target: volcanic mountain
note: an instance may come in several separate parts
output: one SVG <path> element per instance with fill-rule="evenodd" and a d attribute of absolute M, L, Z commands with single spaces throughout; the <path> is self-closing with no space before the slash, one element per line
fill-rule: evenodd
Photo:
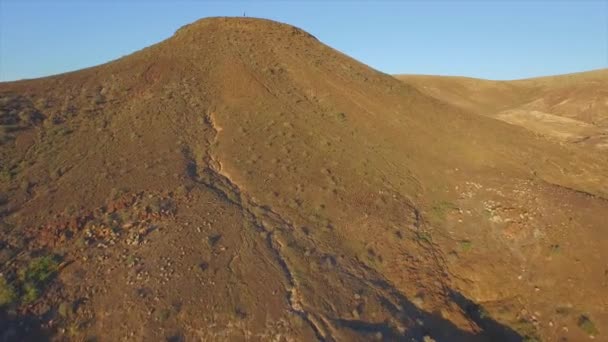
<path fill-rule="evenodd" d="M 608 161 L 591 150 L 560 144 L 529 131 L 437 99 L 413 86 L 370 68 L 319 42 L 315 37 L 289 25 L 253 18 L 207 18 L 181 28 L 169 39 L 118 60 L 100 66 L 51 77 L 0 84 L 2 208 L 0 303 L 3 307 L 0 328 L 5 339 L 24 340 L 298 340 L 511 341 L 601 336 L 608 321 L 607 284 Z"/>

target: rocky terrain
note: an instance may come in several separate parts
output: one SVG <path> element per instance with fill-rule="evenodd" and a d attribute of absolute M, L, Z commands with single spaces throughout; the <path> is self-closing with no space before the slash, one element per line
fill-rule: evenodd
<path fill-rule="evenodd" d="M 0 216 L 0 339 L 10 341 L 163 341 L 224 340 L 275 341 L 565 341 L 602 340 L 608 332 L 608 233 L 608 161 L 598 148 L 560 141 L 479 112 L 477 103 L 497 108 L 485 95 L 457 98 L 465 104 L 440 98 L 415 82 L 401 81 L 375 70 L 327 46 L 297 27 L 253 18 L 207 18 L 180 28 L 170 39 L 105 65 L 46 78 L 0 83 Z M 600 127 L 601 115 L 567 116 L 554 106 L 533 109 Z M 498 89 L 494 96 L 509 98 L 511 93 Z"/>

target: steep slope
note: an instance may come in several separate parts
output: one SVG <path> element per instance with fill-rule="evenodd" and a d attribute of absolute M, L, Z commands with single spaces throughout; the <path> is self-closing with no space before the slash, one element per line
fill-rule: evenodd
<path fill-rule="evenodd" d="M 597 326 L 608 322 L 606 310 L 595 298 L 607 291 L 602 282 L 606 259 L 604 223 L 608 220 L 608 163 L 583 150 L 552 143 L 513 126 L 458 109 L 360 63 L 324 45 L 309 34 L 287 25 L 251 18 L 214 18 L 201 20 L 178 30 L 172 38 L 119 60 L 93 68 L 48 78 L 0 84 L 4 138 L 2 148 L 3 276 L 15 293 L 2 322 L 5 336 L 116 340 L 193 340 L 389 340 L 516 341 L 526 337 L 580 337 L 589 334 L 575 327 L 581 314 Z M 548 266 L 547 255 L 557 244 L 564 251 Z M 55 254 L 60 261 L 42 263 L 36 256 Z M 566 304 L 569 312 L 555 318 L 555 311 Z M 57 274 L 52 282 L 38 274 Z M 34 284 L 40 294 L 27 295 Z"/>
<path fill-rule="evenodd" d="M 494 81 L 460 77 L 447 77 L 412 75 L 398 75 L 397 78 L 415 87 L 424 93 L 461 108 L 481 114 L 488 115 L 513 124 L 525 127 L 536 133 L 562 141 L 572 142 L 601 149 L 608 149 L 608 104 L 605 100 L 608 96 L 608 69 L 556 76 L 510 81 Z"/>

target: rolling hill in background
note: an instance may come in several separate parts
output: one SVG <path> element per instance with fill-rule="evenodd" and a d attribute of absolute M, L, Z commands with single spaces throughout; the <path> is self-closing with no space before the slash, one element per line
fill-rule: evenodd
<path fill-rule="evenodd" d="M 556 76 L 510 81 L 493 81 L 461 77 L 450 77 L 415 75 L 396 75 L 397 78 L 415 87 L 424 93 L 440 100 L 469 111 L 493 117 L 515 125 L 524 127 L 538 134 L 564 142 L 569 142 L 604 150 L 608 150 L 608 68 L 587 72 Z"/>
<path fill-rule="evenodd" d="M 540 79 L 518 83 L 488 83 L 476 80 L 406 77 L 406 83 L 377 71 L 319 42 L 316 38 L 295 27 L 266 20 L 246 18 L 208 18 L 180 28 L 170 39 L 118 60 L 92 68 L 46 78 L 0 83 L 1 148 L 0 331 L 5 340 L 291 340 L 518 341 L 603 338 L 608 324 L 608 258 L 606 224 L 608 217 L 608 161 L 596 148 L 564 143 L 493 118 L 497 113 L 524 108 L 602 128 L 604 113 L 585 110 L 575 103 L 602 105 L 586 90 L 570 93 L 571 101 L 534 102 L 536 94 L 557 92 L 567 82 Z"/>

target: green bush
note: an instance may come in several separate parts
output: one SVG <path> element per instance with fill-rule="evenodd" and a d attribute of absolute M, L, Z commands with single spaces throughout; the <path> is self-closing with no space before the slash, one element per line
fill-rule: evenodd
<path fill-rule="evenodd" d="M 17 296 L 14 287 L 10 284 L 8 283 L 4 277 L 0 276 L 0 307 L 2 307 L 14 303 L 17 298 Z"/>
<path fill-rule="evenodd" d="M 25 283 L 23 286 L 23 293 L 21 299 L 23 303 L 30 303 L 34 301 L 38 298 L 40 294 L 40 290 L 37 286 L 36 284 L 30 283 Z"/>
<path fill-rule="evenodd" d="M 30 262 L 26 268 L 19 270 L 18 277 L 22 285 L 22 296 L 21 298 L 24 303 L 29 303 L 37 299 L 41 294 L 43 289 L 54 276 L 58 270 L 59 264 L 55 257 L 45 256 L 43 257 L 39 257 L 32 260 Z"/>
<path fill-rule="evenodd" d="M 581 315 L 578 320 L 578 326 L 589 335 L 597 335 L 599 332 L 592 320 L 587 316 L 585 315 Z"/>
<path fill-rule="evenodd" d="M 473 246 L 471 241 L 469 240 L 463 240 L 461 241 L 460 242 L 460 247 L 462 251 L 466 252 L 471 250 Z"/>

